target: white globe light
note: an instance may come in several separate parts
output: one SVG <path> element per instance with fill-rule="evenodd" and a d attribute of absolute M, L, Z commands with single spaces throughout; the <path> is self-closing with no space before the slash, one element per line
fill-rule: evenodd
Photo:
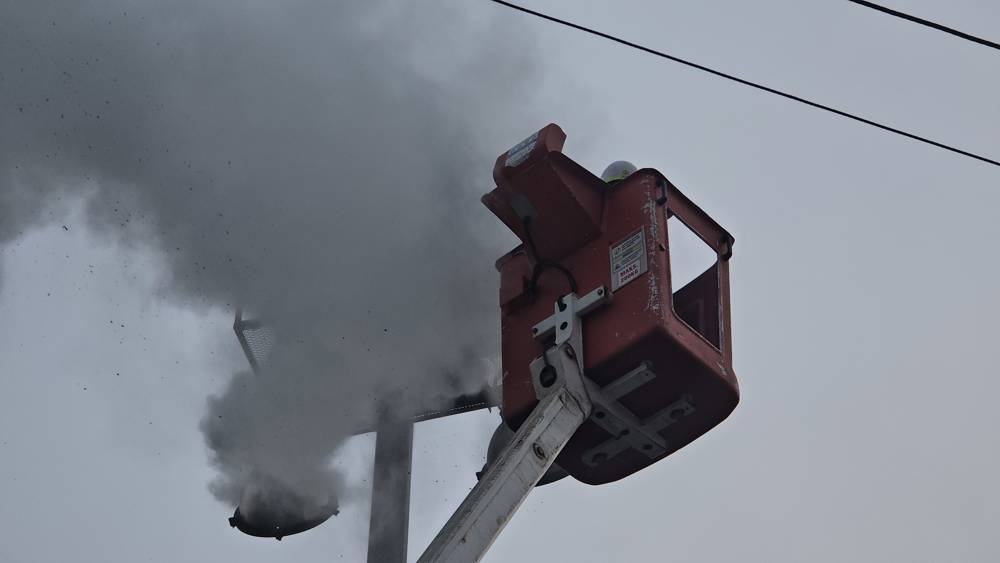
<path fill-rule="evenodd" d="M 615 161 L 608 166 L 601 175 L 601 179 L 608 183 L 619 181 L 626 178 L 637 170 L 637 167 L 633 164 L 627 161 Z"/>

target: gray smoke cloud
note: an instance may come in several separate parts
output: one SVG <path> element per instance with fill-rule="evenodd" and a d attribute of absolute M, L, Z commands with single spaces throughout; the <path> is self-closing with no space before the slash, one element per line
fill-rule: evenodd
<path fill-rule="evenodd" d="M 479 389 L 498 346 L 494 259 L 509 243 L 477 199 L 489 186 L 493 157 L 531 130 L 512 133 L 514 99 L 524 100 L 535 73 L 524 57 L 526 38 L 511 36 L 453 2 L 336 1 L 240 2 L 176 0 L 139 5 L 125 0 L 66 2 L 41 0 L 5 4 L 0 22 L 0 244 L 45 221 L 59 221 L 58 202 L 84 198 L 91 228 L 117 240 L 151 245 L 161 251 L 169 267 L 161 297 L 192 307 L 244 307 L 273 327 L 276 346 L 261 373 L 239 372 L 220 395 L 210 399 L 202 426 L 219 477 L 209 487 L 218 498 L 232 504 L 272 482 L 320 504 L 344 486 L 328 469 L 330 458 L 345 438 L 371 420 L 377 397 L 392 395 L 426 406 L 455 393 Z"/>

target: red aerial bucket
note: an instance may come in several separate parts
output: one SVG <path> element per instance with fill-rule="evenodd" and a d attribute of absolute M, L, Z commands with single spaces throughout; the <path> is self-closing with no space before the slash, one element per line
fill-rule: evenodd
<path fill-rule="evenodd" d="M 552 123 L 499 157 L 493 172 L 497 187 L 483 197 L 483 203 L 525 243 L 499 259 L 503 382 L 502 416 L 510 428 L 517 429 L 538 402 L 528 366 L 547 346 L 533 338 L 532 327 L 553 313 L 553 304 L 575 284 L 580 296 L 602 285 L 612 292 L 612 302 L 582 319 L 585 376 L 610 395 L 648 431 L 663 439 L 654 444 L 644 443 L 634 435 L 611 435 L 601 423 L 602 409 L 597 407 L 559 456 L 556 463 L 579 481 L 598 485 L 621 479 L 671 454 L 716 426 L 732 412 L 739 400 L 738 384 L 732 367 L 729 264 L 734 238 L 654 169 L 643 169 L 614 184 L 607 184 L 561 153 L 566 134 Z M 671 249 L 666 220 L 675 216 L 715 252 L 716 262 L 684 287 L 671 287 Z"/>

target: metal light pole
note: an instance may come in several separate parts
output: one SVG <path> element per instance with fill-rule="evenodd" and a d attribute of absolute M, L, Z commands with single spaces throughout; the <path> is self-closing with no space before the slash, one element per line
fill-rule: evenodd
<path fill-rule="evenodd" d="M 413 438 L 413 429 L 415 423 L 496 406 L 500 403 L 497 389 L 457 396 L 449 403 L 430 410 L 417 407 L 397 397 L 384 397 L 379 408 L 375 428 L 365 427 L 357 429 L 358 434 L 374 430 L 376 434 L 368 554 L 368 563 L 405 563 L 407 554 L 408 530 Z M 271 328 L 257 319 L 243 319 L 241 311 L 237 310 L 234 323 L 234 331 L 250 365 L 256 374 L 261 368 L 274 344 L 275 336 Z"/>
<path fill-rule="evenodd" d="M 381 410 L 377 427 L 367 560 L 371 563 L 405 563 L 407 555 L 408 525 L 414 424 L 411 417 L 402 417 L 397 409 L 386 407 Z"/>

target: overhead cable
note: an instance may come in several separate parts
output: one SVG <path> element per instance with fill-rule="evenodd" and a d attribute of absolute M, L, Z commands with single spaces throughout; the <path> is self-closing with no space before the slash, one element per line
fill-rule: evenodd
<path fill-rule="evenodd" d="M 503 0 L 488 0 L 494 3 L 555 23 L 630 47 L 701 71 L 788 99 L 858 122 L 921 142 L 992 165 L 1000 166 L 999 161 L 924 137 L 911 133 L 823 104 L 727 73 L 678 57 L 590 28 L 540 12 Z"/>
<path fill-rule="evenodd" d="M 877 4 L 863 0 L 847 0 L 847 1 L 866 7 L 906 20 L 935 29 L 978 44 L 1000 50 L 1000 44 L 946 26 Z"/>

